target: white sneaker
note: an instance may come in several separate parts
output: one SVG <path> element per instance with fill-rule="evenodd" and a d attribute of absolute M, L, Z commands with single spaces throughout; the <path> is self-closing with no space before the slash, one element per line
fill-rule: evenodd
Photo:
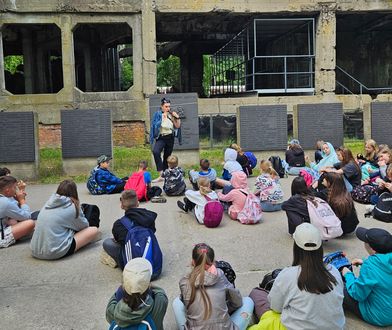
<path fill-rule="evenodd" d="M 103 249 L 100 255 L 100 259 L 101 263 L 107 265 L 112 268 L 116 268 L 118 266 L 116 261 L 104 250 Z"/>
<path fill-rule="evenodd" d="M 375 206 L 373 205 L 366 205 L 365 209 L 366 211 L 366 213 L 371 213 L 373 210 Z"/>

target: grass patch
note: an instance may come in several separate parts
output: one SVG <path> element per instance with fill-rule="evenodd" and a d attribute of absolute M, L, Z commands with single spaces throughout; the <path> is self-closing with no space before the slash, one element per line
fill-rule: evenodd
<path fill-rule="evenodd" d="M 155 167 L 155 163 L 151 164 L 152 158 L 152 154 L 149 147 L 135 147 L 131 148 L 123 147 L 114 147 L 113 154 L 114 160 L 112 169 L 115 174 L 120 177 L 128 176 L 137 169 L 139 160 L 146 160 L 149 164 L 149 170 L 154 178 L 158 175 Z M 72 177 L 64 175 L 62 168 L 62 156 L 60 148 L 55 149 L 45 148 L 40 150 L 39 183 L 58 183 L 67 178 L 71 178 L 76 182 L 86 182 L 88 177 L 88 173 L 82 173 Z M 224 155 L 224 148 L 219 147 L 210 149 L 200 149 L 200 157 L 208 159 L 212 167 L 217 171 L 218 175 L 222 174 Z M 364 140 L 344 139 L 344 146 L 350 149 L 355 157 L 356 153 L 364 153 Z M 192 166 L 182 166 L 186 173 L 191 169 L 198 169 L 199 165 L 195 164 Z M 259 173 L 258 166 L 253 172 L 256 177 Z M 180 167 L 181 165 L 181 158 L 180 160 Z"/>

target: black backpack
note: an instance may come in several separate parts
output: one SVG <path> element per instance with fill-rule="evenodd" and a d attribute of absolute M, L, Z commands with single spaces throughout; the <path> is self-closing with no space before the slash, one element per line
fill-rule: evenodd
<path fill-rule="evenodd" d="M 383 192 L 379 197 L 379 199 L 376 205 L 373 210 L 372 214 L 375 219 L 385 222 L 389 223 L 392 222 L 392 193 L 388 192 Z"/>
<path fill-rule="evenodd" d="M 285 176 L 285 169 L 283 168 L 281 158 L 278 156 L 271 156 L 268 160 L 271 162 L 272 166 L 279 176 L 280 178 L 284 178 Z"/>
<path fill-rule="evenodd" d="M 277 276 L 278 276 L 282 269 L 276 269 L 271 272 L 266 274 L 263 279 L 261 283 L 259 284 L 259 288 L 269 291 L 270 291 Z"/>
<path fill-rule="evenodd" d="M 89 223 L 89 226 L 93 226 L 99 228 L 100 220 L 100 211 L 97 205 L 86 204 L 84 203 L 80 205 L 82 206 L 81 207 L 85 216 Z"/>
<path fill-rule="evenodd" d="M 215 264 L 216 267 L 221 269 L 224 273 L 229 282 L 233 284 L 234 288 L 235 286 L 235 282 L 236 276 L 235 272 L 232 267 L 228 262 L 224 261 L 216 261 Z"/>

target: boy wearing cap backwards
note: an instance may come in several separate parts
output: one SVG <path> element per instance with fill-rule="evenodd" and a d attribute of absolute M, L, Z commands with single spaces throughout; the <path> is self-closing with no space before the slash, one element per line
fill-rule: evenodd
<path fill-rule="evenodd" d="M 152 267 L 149 261 L 143 258 L 134 258 L 129 261 L 125 267 L 123 273 L 123 283 L 109 300 L 106 310 L 106 319 L 111 324 L 110 329 L 114 329 L 116 325 L 123 328 L 147 322 L 154 329 L 163 329 L 163 320 L 167 309 L 168 299 L 163 289 L 156 287 L 151 287 L 150 283 L 152 271 Z"/>
<path fill-rule="evenodd" d="M 365 321 L 372 324 L 380 326 L 392 326 L 392 236 L 387 230 L 376 228 L 369 229 L 358 227 L 356 234 L 359 239 L 364 242 L 365 248 L 369 255 L 368 259 L 353 259 L 352 264 L 356 266 L 361 265 L 360 273 L 358 278 L 346 267 L 342 270 L 346 283 L 344 294 L 344 308 L 352 312 Z"/>
<path fill-rule="evenodd" d="M 102 189 L 106 194 L 110 194 L 119 193 L 123 191 L 126 183 L 127 178 L 120 179 L 110 172 L 109 169 L 111 157 L 104 155 L 102 155 L 97 158 L 97 166 L 93 169 L 91 174 L 94 176 L 97 183 Z"/>

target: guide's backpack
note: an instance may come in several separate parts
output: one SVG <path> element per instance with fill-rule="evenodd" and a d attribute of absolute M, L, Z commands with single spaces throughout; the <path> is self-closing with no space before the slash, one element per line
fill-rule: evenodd
<path fill-rule="evenodd" d="M 235 286 L 235 284 L 236 274 L 232 267 L 228 262 L 222 260 L 220 261 L 216 261 L 215 264 L 216 268 L 220 268 L 222 270 L 226 277 L 229 282 L 233 284 L 234 288 Z"/>
<path fill-rule="evenodd" d="M 283 167 L 281 159 L 279 156 L 271 156 L 268 160 L 271 162 L 272 166 L 279 176 L 280 178 L 284 178 L 285 176 L 285 170 Z"/>
<path fill-rule="evenodd" d="M 259 284 L 259 288 L 269 291 L 271 291 L 273 284 L 277 276 L 278 276 L 282 269 L 276 269 L 271 272 L 266 274 L 263 278 L 262 282 Z"/>
<path fill-rule="evenodd" d="M 238 213 L 237 218 L 242 224 L 255 224 L 259 222 L 262 218 L 262 210 L 260 204 L 259 198 L 252 193 L 245 192 L 242 190 L 240 190 L 246 197 L 245 203 L 243 209 Z"/>
<path fill-rule="evenodd" d="M 249 151 L 248 152 L 244 152 L 244 154 L 248 159 L 249 164 L 252 169 L 254 169 L 257 165 L 257 159 L 253 153 Z"/>
<path fill-rule="evenodd" d="M 314 197 L 313 201 L 307 199 L 307 204 L 309 215 L 310 221 L 315 227 L 319 229 L 321 236 L 322 240 L 327 240 L 335 238 L 341 236 L 343 233 L 341 226 L 341 222 L 327 202 L 317 197 Z"/>
<path fill-rule="evenodd" d="M 376 205 L 373 210 L 372 214 L 374 218 L 381 221 L 390 223 L 391 221 L 392 223 L 392 193 L 388 192 L 383 192 L 379 197 L 379 199 Z"/>
<path fill-rule="evenodd" d="M 114 320 L 111 323 L 109 327 L 109 330 L 156 330 L 157 328 L 150 314 L 148 314 L 147 317 L 138 324 L 136 325 L 131 325 L 126 327 L 122 327 L 118 326 Z"/>
<path fill-rule="evenodd" d="M 146 201 L 148 200 L 147 195 L 147 185 L 145 184 L 144 177 L 144 172 L 142 171 L 137 171 L 139 172 L 134 172 L 128 179 L 124 187 L 124 190 L 134 190 L 136 193 L 139 202 L 140 201 Z"/>
<path fill-rule="evenodd" d="M 223 217 L 224 210 L 222 205 L 219 200 L 213 199 L 207 196 L 204 197 L 208 200 L 204 207 L 204 224 L 206 227 L 213 228 L 219 226 Z"/>
<path fill-rule="evenodd" d="M 377 186 L 369 184 L 367 185 L 359 185 L 353 188 L 351 192 L 352 199 L 360 203 L 366 204 L 370 204 L 371 202 L 370 200 L 372 195 L 378 194 L 377 193 Z"/>
<path fill-rule="evenodd" d="M 124 246 L 122 250 L 122 268 L 126 265 L 128 261 L 134 258 L 141 257 L 147 259 L 151 263 L 153 271 L 151 280 L 157 279 L 161 273 L 162 270 L 163 258 L 161 250 L 155 235 L 151 228 L 135 225 L 135 223 L 124 215 L 120 220 L 121 222 L 126 228 L 128 230 Z"/>
<path fill-rule="evenodd" d="M 92 195 L 98 195 L 105 194 L 105 190 L 101 187 L 99 185 L 96 180 L 96 177 L 97 171 L 95 167 L 91 172 L 89 177 L 87 181 L 87 188 Z"/>
<path fill-rule="evenodd" d="M 98 206 L 96 205 L 88 204 L 85 203 L 81 204 L 81 207 L 85 216 L 89 223 L 90 228 L 92 226 L 99 228 L 100 220 L 100 211 Z"/>

